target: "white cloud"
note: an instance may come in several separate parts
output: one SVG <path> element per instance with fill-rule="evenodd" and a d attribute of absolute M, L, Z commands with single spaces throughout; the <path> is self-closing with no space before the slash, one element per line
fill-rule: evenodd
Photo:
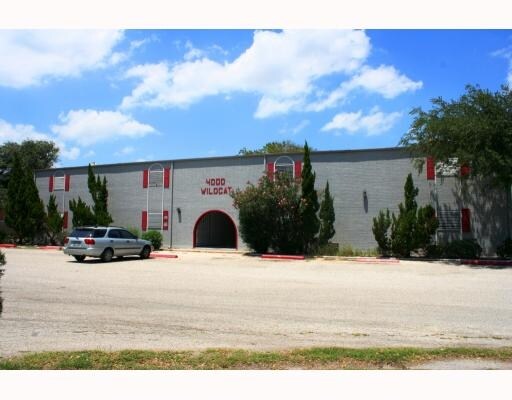
<path fill-rule="evenodd" d="M 281 134 L 288 134 L 295 135 L 297 134 L 306 128 L 310 123 L 310 121 L 306 119 L 307 120 L 303 120 L 296 125 L 291 127 L 286 126 L 278 131 Z"/>
<path fill-rule="evenodd" d="M 301 106 L 314 88 L 314 81 L 321 77 L 336 73 L 341 74 L 353 74 L 360 68 L 370 52 L 369 39 L 363 31 L 327 30 L 314 31 L 308 30 L 278 32 L 268 31 L 255 31 L 252 45 L 232 62 L 220 63 L 205 57 L 186 61 L 172 65 L 165 63 L 140 65 L 127 70 L 126 78 L 136 78 L 141 80 L 131 94 L 123 99 L 122 107 L 127 108 L 139 106 L 158 107 L 185 107 L 207 96 L 226 94 L 237 91 L 255 93 L 262 96 L 256 115 L 261 118 L 280 113 L 284 113 Z"/>
<path fill-rule="evenodd" d="M 508 62 L 508 68 L 506 80 L 506 82 L 512 89 L 512 45 L 509 46 L 491 53 L 492 56 L 496 56 L 505 58 Z"/>
<path fill-rule="evenodd" d="M 77 147 L 68 148 L 65 143 L 45 133 L 37 131 L 33 125 L 21 124 L 12 124 L 0 118 L 0 144 L 4 143 L 8 141 L 13 142 L 20 143 L 26 140 L 38 140 L 53 141 L 59 149 L 59 153 L 62 158 L 70 160 L 76 159 L 80 154 L 80 149 Z"/>
<path fill-rule="evenodd" d="M 128 155 L 134 152 L 135 150 L 136 149 L 132 146 L 127 146 L 123 148 L 118 152 L 114 153 L 114 155 L 119 156 L 124 155 Z"/>
<path fill-rule="evenodd" d="M 55 133 L 60 140 L 67 142 L 69 141 L 77 143 L 83 146 L 88 146 L 97 143 L 107 141 L 121 137 L 137 138 L 156 132 L 152 126 L 138 122 L 130 116 L 116 111 L 100 111 L 88 109 L 86 110 L 72 110 L 67 113 L 59 116 L 60 124 L 51 127 L 53 133 Z"/>
<path fill-rule="evenodd" d="M 200 58 L 205 57 L 207 53 L 203 50 L 194 47 L 192 43 L 188 40 L 185 44 L 187 51 L 184 56 L 185 61 L 189 61 Z"/>
<path fill-rule="evenodd" d="M 0 52 L 3 56 L 0 65 L 0 86 L 22 88 L 40 84 L 54 78 L 70 77 L 79 76 L 83 71 L 101 68 L 110 62 L 116 62 L 116 57 L 112 60 L 113 49 L 121 40 L 124 34 L 120 31 L 108 30 L 72 30 L 68 31 L 58 30 L 0 30 Z"/>
<path fill-rule="evenodd" d="M 335 115 L 334 118 L 321 129 L 323 131 L 344 131 L 350 134 L 354 134 L 358 132 L 364 132 L 369 136 L 378 135 L 387 131 L 390 130 L 397 120 L 402 116 L 401 112 L 384 113 L 377 107 L 373 107 L 367 115 L 364 115 L 361 110 L 354 112 L 346 112 Z"/>

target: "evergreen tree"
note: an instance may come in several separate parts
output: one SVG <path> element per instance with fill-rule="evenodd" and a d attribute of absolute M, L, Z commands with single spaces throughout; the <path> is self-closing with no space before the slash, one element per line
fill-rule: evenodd
<path fill-rule="evenodd" d="M 373 225 L 372 230 L 376 241 L 378 245 L 378 249 L 381 255 L 386 256 L 389 254 L 390 248 L 390 239 L 388 236 L 388 231 L 391 225 L 391 219 L 390 214 L 388 208 L 385 214 L 383 210 L 380 210 L 378 216 L 373 218 Z"/>
<path fill-rule="evenodd" d="M 74 227 L 83 226 L 91 226 L 96 225 L 96 219 L 90 207 L 79 197 L 77 202 L 75 199 L 70 200 L 69 207 L 73 214 L 72 220 L 72 224 Z"/>
<path fill-rule="evenodd" d="M 105 177 L 101 180 L 99 174 L 95 177 L 92 166 L 89 163 L 88 172 L 88 186 L 93 202 L 92 210 L 95 218 L 95 224 L 101 226 L 107 226 L 114 221 L 108 211 L 108 196 L 107 181 Z"/>
<path fill-rule="evenodd" d="M 319 208 L 317 193 L 314 187 L 316 175 L 312 170 L 310 158 L 310 150 L 306 141 L 304 148 L 304 161 L 301 178 L 302 193 L 301 197 L 300 212 L 302 223 L 303 245 L 303 250 L 306 254 L 310 253 L 313 249 L 320 226 L 320 222 L 317 215 Z"/>
<path fill-rule="evenodd" d="M 55 245 L 57 236 L 62 230 L 63 224 L 63 218 L 59 213 L 56 201 L 56 197 L 52 194 L 49 199 L 47 207 L 47 230 L 50 241 L 52 245 Z"/>
<path fill-rule="evenodd" d="M 334 223 L 335 219 L 335 215 L 332 196 L 330 194 L 329 186 L 329 182 L 327 181 L 322 202 L 320 208 L 319 216 L 320 222 L 319 245 L 326 245 L 329 241 L 335 234 Z"/>
<path fill-rule="evenodd" d="M 8 226 L 14 230 L 17 241 L 21 244 L 24 240 L 33 241 L 38 234 L 42 233 L 45 222 L 45 215 L 43 202 L 40 200 L 38 192 L 33 176 L 33 171 L 29 168 L 21 161 L 20 157 L 16 154 L 13 160 L 11 174 L 7 190 L 7 199 L 6 216 L 5 221 Z"/>
<path fill-rule="evenodd" d="M 404 203 L 398 204 L 399 212 L 398 216 L 392 215 L 391 238 L 391 246 L 393 253 L 405 257 L 409 257 L 411 251 L 415 249 L 416 242 L 415 238 L 417 213 L 417 203 L 415 199 L 419 191 L 414 185 L 411 172 L 409 173 L 404 186 Z"/>

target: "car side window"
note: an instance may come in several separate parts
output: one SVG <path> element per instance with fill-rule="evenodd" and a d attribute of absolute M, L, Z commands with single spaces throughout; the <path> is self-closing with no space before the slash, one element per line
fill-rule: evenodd
<path fill-rule="evenodd" d="M 119 230 L 119 231 L 121 238 L 126 239 L 136 239 L 136 238 L 131 232 L 124 230 Z"/>
<path fill-rule="evenodd" d="M 111 238 L 120 238 L 120 235 L 119 230 L 110 230 L 108 233 L 108 237 Z"/>

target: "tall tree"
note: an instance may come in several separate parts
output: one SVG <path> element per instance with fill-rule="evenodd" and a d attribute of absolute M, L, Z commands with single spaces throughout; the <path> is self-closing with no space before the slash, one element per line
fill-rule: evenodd
<path fill-rule="evenodd" d="M 310 150 L 306 141 L 304 147 L 304 159 L 301 177 L 301 186 L 302 190 L 301 195 L 300 213 L 302 222 L 303 247 L 303 251 L 308 254 L 313 250 L 318 232 L 320 227 L 320 222 L 317 213 L 319 209 L 319 206 L 317 193 L 314 187 L 315 183 L 316 175 L 312 170 L 310 158 Z"/>
<path fill-rule="evenodd" d="M 62 231 L 63 225 L 63 218 L 59 212 L 58 209 L 55 195 L 51 194 L 47 206 L 47 231 L 51 244 L 54 245 L 56 244 L 57 235 Z"/>
<path fill-rule="evenodd" d="M 408 173 L 404 187 L 404 203 L 400 203 L 398 207 L 399 211 L 398 216 L 392 215 L 391 236 L 391 246 L 393 253 L 405 257 L 409 257 L 411 252 L 415 247 L 415 236 L 417 212 L 417 203 L 415 199 L 419 191 L 414 185 L 411 173 Z"/>
<path fill-rule="evenodd" d="M 93 202 L 93 206 L 92 210 L 95 218 L 95 225 L 107 226 L 114 221 L 108 211 L 108 196 L 107 181 L 105 177 L 103 177 L 103 182 L 98 174 L 96 178 L 91 164 L 88 165 L 88 186 Z"/>
<path fill-rule="evenodd" d="M 45 222 L 45 215 L 43 203 L 39 197 L 38 191 L 35 183 L 32 170 L 27 167 L 22 161 L 19 155 L 15 154 L 12 165 L 11 176 L 7 189 L 7 200 L 5 221 L 8 226 L 13 229 L 18 243 L 25 241 L 33 241 L 38 234 L 42 233 Z"/>
<path fill-rule="evenodd" d="M 293 142 L 289 140 L 282 141 L 277 141 L 266 143 L 261 149 L 250 150 L 245 147 L 239 151 L 238 155 L 260 155 L 264 154 L 285 153 L 302 153 L 304 150 L 302 146 Z"/>
<path fill-rule="evenodd" d="M 326 245 L 329 241 L 335 234 L 334 224 L 335 220 L 335 213 L 333 203 L 333 199 L 330 193 L 329 186 L 329 182 L 327 181 L 323 196 L 322 202 L 321 202 L 319 215 L 320 219 L 319 245 Z"/>
<path fill-rule="evenodd" d="M 432 110 L 424 111 L 420 108 L 415 108 L 411 112 L 414 118 L 410 129 L 402 138 L 400 143 L 408 148 L 418 159 L 417 166 L 421 170 L 425 155 L 434 157 L 436 161 L 449 165 L 469 165 L 471 175 L 490 179 L 493 184 L 503 187 L 509 191 L 512 181 L 512 90 L 507 86 L 502 86 L 500 90 L 495 92 L 477 87 L 468 85 L 465 92 L 458 100 L 445 101 L 440 97 L 432 100 Z"/>
<path fill-rule="evenodd" d="M 74 227 L 85 226 L 91 226 L 96 225 L 96 219 L 90 207 L 78 196 L 78 200 L 72 199 L 69 203 L 69 207 L 73 214 L 72 220 L 72 224 Z"/>

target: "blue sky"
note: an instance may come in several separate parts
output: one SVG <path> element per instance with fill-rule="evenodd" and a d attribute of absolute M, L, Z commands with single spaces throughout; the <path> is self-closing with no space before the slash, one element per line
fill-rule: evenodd
<path fill-rule="evenodd" d="M 495 90 L 505 83 L 512 83 L 512 30 L 319 30 L 280 31 L 226 30 L 31 31 L 2 31 L 0 35 L 0 142 L 19 141 L 29 138 L 54 140 L 62 150 L 59 165 L 66 166 L 161 159 L 234 155 L 243 147 L 258 148 L 270 141 L 291 140 L 302 144 L 305 140 L 316 149 L 350 149 L 395 146 L 412 121 L 409 112 L 413 107 L 429 108 L 430 99 L 439 96 L 448 99 L 459 97 L 467 83 Z"/>

